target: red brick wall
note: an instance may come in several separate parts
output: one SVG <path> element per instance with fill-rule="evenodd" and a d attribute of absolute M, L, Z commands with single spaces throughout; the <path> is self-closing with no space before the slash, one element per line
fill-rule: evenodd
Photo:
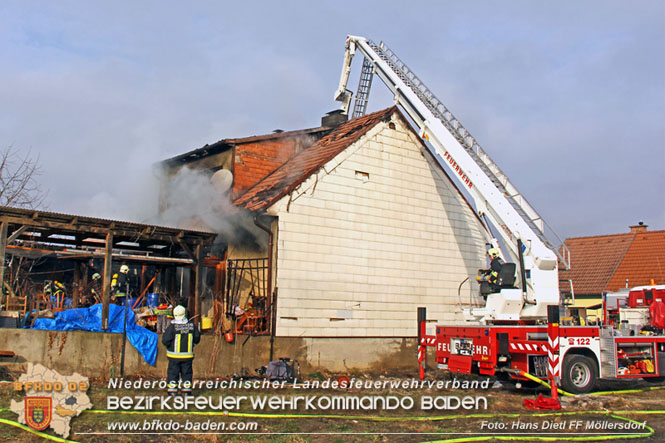
<path fill-rule="evenodd" d="M 301 139 L 295 138 L 278 139 L 239 144 L 234 147 L 234 180 L 233 191 L 234 199 L 241 195 L 258 182 L 284 163 L 298 151 L 302 149 L 303 143 Z"/>
<path fill-rule="evenodd" d="M 304 149 L 308 148 L 320 139 L 325 134 L 321 133 L 316 135 L 310 134 L 278 138 L 238 144 L 234 146 L 233 171 L 233 200 L 244 194 L 249 189 L 287 161 L 291 157 Z"/>

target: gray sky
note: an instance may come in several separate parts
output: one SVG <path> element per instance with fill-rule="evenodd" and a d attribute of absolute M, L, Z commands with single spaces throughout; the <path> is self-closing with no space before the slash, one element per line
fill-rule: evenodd
<path fill-rule="evenodd" d="M 641 219 L 653 229 L 665 229 L 665 2 L 659 0 L 619 1 L 369 1 L 195 2 L 143 1 L 57 2 L 51 1 L 1 1 L 0 52 L 0 144 L 39 155 L 43 171 L 39 181 L 49 190 L 48 207 L 51 211 L 143 221 L 154 208 L 155 193 L 150 164 L 221 139 L 319 126 L 321 116 L 339 105 L 331 99 L 338 83 L 347 33 L 385 42 L 453 112 L 562 238 L 624 232 Z M 393 104 L 384 86 L 375 82 L 368 108 L 369 112 Z M 355 57 L 354 74 L 359 74 L 361 57 Z M 355 75 L 348 85 L 355 90 L 357 82 Z"/>

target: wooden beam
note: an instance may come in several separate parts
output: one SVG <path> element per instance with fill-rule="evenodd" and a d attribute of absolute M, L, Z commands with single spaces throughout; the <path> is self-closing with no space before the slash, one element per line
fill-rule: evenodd
<path fill-rule="evenodd" d="M 146 266 L 144 263 L 141 268 L 141 273 L 139 291 L 142 293 L 145 287 L 145 280 Z"/>
<path fill-rule="evenodd" d="M 199 325 L 201 321 L 201 294 L 203 285 L 202 282 L 202 270 L 203 272 L 202 259 L 203 249 L 200 243 L 196 245 L 195 254 L 195 264 L 194 268 L 195 286 L 195 297 L 194 301 L 195 305 L 195 313 L 194 311 L 195 320 L 194 321 L 196 325 Z"/>
<path fill-rule="evenodd" d="M 2 214 L 0 220 L 16 224 L 29 226 L 30 229 L 39 230 L 46 230 L 46 229 L 63 231 L 63 233 L 72 232 L 94 233 L 104 235 L 112 229 L 117 237 L 138 239 L 143 237 L 142 233 L 146 230 L 144 225 L 135 226 L 127 224 L 121 223 L 116 227 L 116 223 L 112 222 L 108 224 L 104 224 L 99 222 L 84 224 L 82 219 L 78 219 L 78 224 L 74 226 L 69 223 L 71 219 L 63 220 L 46 220 L 42 217 L 22 217 Z M 151 229 L 152 233 L 146 236 L 152 240 L 158 240 L 170 243 L 176 237 L 188 240 L 198 239 L 212 243 L 217 235 L 212 233 L 185 231 L 155 226 Z"/>
<path fill-rule="evenodd" d="M 9 236 L 7 240 L 7 244 L 10 244 L 18 238 L 28 227 L 26 225 L 22 225 L 24 226 L 21 226 Z"/>
<path fill-rule="evenodd" d="M 83 251 L 61 251 L 55 250 L 23 247 L 21 246 L 9 245 L 7 248 L 7 253 L 17 256 L 25 256 L 27 257 L 43 255 L 43 256 L 50 255 L 60 259 L 79 259 L 104 258 L 106 254 L 102 253 Z M 164 265 L 187 266 L 194 264 L 194 260 L 189 258 L 174 258 L 162 256 L 131 255 L 122 253 L 113 253 L 113 257 L 120 258 L 121 260 L 149 264 Z"/>
<path fill-rule="evenodd" d="M 192 251 L 182 238 L 178 235 L 177 240 L 178 242 L 181 247 L 192 260 L 196 263 L 197 261 L 196 257 Z"/>
<path fill-rule="evenodd" d="M 81 276 L 82 280 L 80 288 L 80 293 L 79 291 L 80 296 L 85 296 L 86 300 L 90 295 L 90 289 L 88 285 L 89 281 L 88 280 L 88 266 L 86 262 L 81 262 L 79 265 L 81 269 Z M 99 297 L 99 294 L 96 296 Z M 82 291 L 86 291 L 85 293 Z"/>
<path fill-rule="evenodd" d="M 104 261 L 103 288 L 102 329 L 103 330 L 108 330 L 108 325 L 109 307 L 111 292 L 112 264 L 113 232 L 108 232 L 106 236 L 106 241 Z"/>

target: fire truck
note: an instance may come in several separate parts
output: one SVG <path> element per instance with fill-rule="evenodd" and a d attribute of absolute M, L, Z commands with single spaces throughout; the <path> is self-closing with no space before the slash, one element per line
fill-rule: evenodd
<path fill-rule="evenodd" d="M 347 89 L 353 56 L 359 51 L 364 57 L 352 114 L 355 118 L 365 114 L 373 78 L 378 76 L 416 127 L 424 142 L 476 212 L 488 233 L 496 233 L 487 246 L 502 250 L 506 260 L 489 290 L 477 295 L 472 290 L 467 304 L 458 293 L 464 323 L 457 325 L 438 325 L 431 330 L 426 318 L 426 308 L 418 308 L 418 360 L 423 378 L 427 347 L 434 347 L 437 367 L 456 373 L 490 375 L 502 375 L 516 382 L 547 378 L 567 391 L 576 394 L 590 392 L 598 379 L 642 378 L 648 381 L 662 381 L 665 377 L 665 285 L 640 287 L 620 293 L 603 295 L 603 318 L 590 322 L 569 320 L 569 296 L 561 296 L 558 269 L 569 267 L 570 254 L 554 232 L 469 132 L 453 114 L 385 43 L 376 43 L 363 37 L 348 36 L 340 82 L 334 98 L 342 103 L 340 112 L 349 115 L 353 93 Z M 550 239 L 554 236 L 560 246 L 556 247 Z M 469 286 L 475 280 L 470 275 Z"/>

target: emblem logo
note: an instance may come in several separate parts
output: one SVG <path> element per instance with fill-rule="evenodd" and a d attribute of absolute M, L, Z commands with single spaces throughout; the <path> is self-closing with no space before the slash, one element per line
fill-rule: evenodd
<path fill-rule="evenodd" d="M 52 416 L 52 397 L 25 397 L 25 416 L 26 424 L 31 428 L 40 431 L 46 429 L 51 422 Z"/>

